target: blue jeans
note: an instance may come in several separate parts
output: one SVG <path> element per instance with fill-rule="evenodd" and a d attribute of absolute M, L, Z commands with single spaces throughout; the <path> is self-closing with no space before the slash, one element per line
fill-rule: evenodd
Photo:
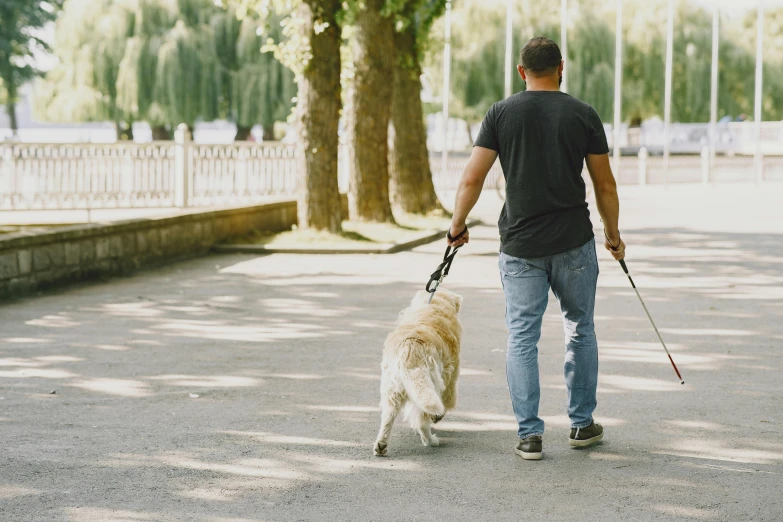
<path fill-rule="evenodd" d="M 549 288 L 560 302 L 563 319 L 566 347 L 564 373 L 568 396 L 568 414 L 573 428 L 590 426 L 595 408 L 598 367 L 597 342 L 594 330 L 594 313 L 598 267 L 594 238 L 582 246 L 564 253 L 546 257 L 522 259 L 500 253 L 499 265 L 506 302 L 506 322 L 508 330 L 507 361 L 507 378 L 514 412 L 519 425 L 518 436 L 543 435 L 545 422 L 538 416 L 540 392 L 537 345 L 541 334 L 542 319 L 547 306 Z"/>

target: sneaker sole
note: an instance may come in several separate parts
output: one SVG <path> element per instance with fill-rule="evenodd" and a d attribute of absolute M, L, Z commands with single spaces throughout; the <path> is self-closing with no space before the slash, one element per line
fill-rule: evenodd
<path fill-rule="evenodd" d="M 520 456 L 525 460 L 541 460 L 542 458 L 542 452 L 535 453 L 531 452 L 523 452 L 519 449 L 515 449 L 515 453 Z"/>
<path fill-rule="evenodd" d="M 603 438 L 603 432 L 596 436 L 589 439 L 579 440 L 573 439 L 569 439 L 569 444 L 571 447 L 580 448 L 591 446 L 600 442 Z"/>

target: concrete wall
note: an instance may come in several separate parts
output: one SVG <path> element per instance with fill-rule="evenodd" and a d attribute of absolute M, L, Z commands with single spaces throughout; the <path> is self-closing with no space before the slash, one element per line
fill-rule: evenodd
<path fill-rule="evenodd" d="M 137 219 L 106 224 L 75 225 L 43 233 L 19 233 L 0 236 L 0 299 L 25 295 L 54 286 L 106 276 L 127 274 L 140 268 L 154 266 L 207 253 L 212 245 L 227 238 L 242 235 L 253 229 L 277 231 L 290 229 L 296 222 L 296 202 L 289 201 L 262 205 L 204 212 L 190 212 L 170 217 Z"/>

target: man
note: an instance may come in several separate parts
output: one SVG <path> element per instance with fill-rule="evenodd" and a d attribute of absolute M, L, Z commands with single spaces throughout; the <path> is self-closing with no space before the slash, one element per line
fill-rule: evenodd
<path fill-rule="evenodd" d="M 540 393 L 537 348 L 550 287 L 560 303 L 566 336 L 565 379 L 568 392 L 568 413 L 572 424 L 568 443 L 574 447 L 592 446 L 603 438 L 603 429 L 592 417 L 596 404 L 598 361 L 593 319 L 598 269 L 593 232 L 581 173 L 585 160 L 593 183 L 597 206 L 605 227 L 605 246 L 617 260 L 624 258 L 625 247 L 618 230 L 619 204 L 615 181 L 610 167 L 606 137 L 600 118 L 592 107 L 560 91 L 563 63 L 559 47 L 551 40 L 537 36 L 522 48 L 518 71 L 527 89 L 493 105 L 487 113 L 459 185 L 450 232 L 453 238 L 465 229 L 466 218 L 479 197 L 487 174 L 498 155 L 506 180 L 506 200 L 499 219 L 501 244 L 499 266 L 506 302 L 506 323 L 508 328 L 507 377 L 514 412 L 519 425 L 516 453 L 528 460 L 541 460 L 544 422 L 538 415 Z M 469 241 L 467 234 L 448 243 L 456 247 Z"/>

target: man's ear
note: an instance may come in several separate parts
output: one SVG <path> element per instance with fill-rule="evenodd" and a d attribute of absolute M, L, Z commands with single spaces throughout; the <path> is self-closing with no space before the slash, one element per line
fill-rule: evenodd
<path fill-rule="evenodd" d="M 559 76 L 562 76 L 564 68 L 564 60 L 561 60 L 558 70 Z"/>
<path fill-rule="evenodd" d="M 526 75 L 524 68 L 520 65 L 517 65 L 517 70 L 519 74 L 523 81 L 525 81 L 527 80 Z"/>

